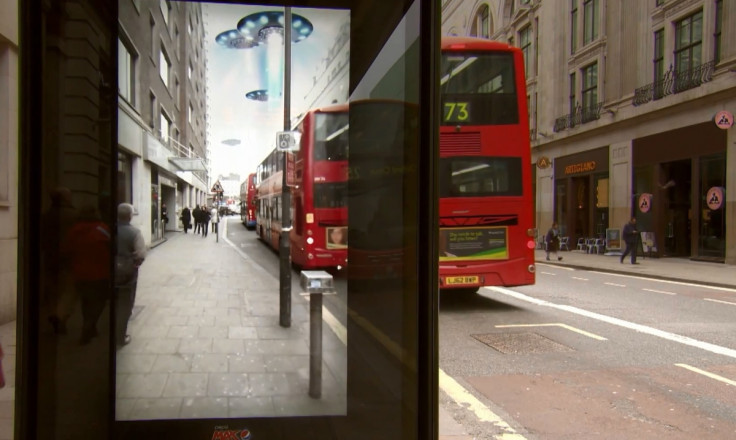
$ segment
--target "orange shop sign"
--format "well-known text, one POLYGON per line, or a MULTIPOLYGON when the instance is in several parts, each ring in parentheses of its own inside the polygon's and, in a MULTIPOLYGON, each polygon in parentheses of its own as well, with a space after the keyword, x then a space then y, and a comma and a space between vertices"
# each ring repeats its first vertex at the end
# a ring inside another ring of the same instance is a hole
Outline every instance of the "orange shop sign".
POLYGON ((596 168, 596 162, 591 160, 592 161, 587 161, 579 163, 567 165, 564 169, 564 174, 567 175, 594 171, 596 168))

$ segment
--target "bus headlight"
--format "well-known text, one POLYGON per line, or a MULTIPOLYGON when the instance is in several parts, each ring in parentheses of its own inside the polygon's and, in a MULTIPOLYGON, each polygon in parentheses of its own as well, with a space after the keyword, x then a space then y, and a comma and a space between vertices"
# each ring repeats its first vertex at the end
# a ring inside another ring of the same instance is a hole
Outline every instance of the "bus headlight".
POLYGON ((307 238, 306 242, 310 245, 314 243, 314 241, 313 236, 312 238, 311 236, 307 238))

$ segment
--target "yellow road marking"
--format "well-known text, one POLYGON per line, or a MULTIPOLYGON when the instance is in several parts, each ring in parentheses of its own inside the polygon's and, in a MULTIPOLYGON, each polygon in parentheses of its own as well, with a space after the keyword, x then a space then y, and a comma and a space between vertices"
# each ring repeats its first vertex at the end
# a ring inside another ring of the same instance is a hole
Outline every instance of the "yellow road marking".
POLYGON ((580 334, 594 339, 603 341, 607 340, 607 338, 573 327, 566 324, 560 323, 545 323, 543 324, 527 324, 505 325, 496 325, 495 328, 512 328, 535 327, 561 327, 566 329, 580 334))
POLYGON ((705 376, 716 380, 732 386, 736 386, 736 381, 723 377, 713 373, 708 372, 686 364, 674 364, 677 366, 705 376))
POLYGON ((507 423, 494 413, 450 376, 446 374, 443 370, 439 369, 439 382, 440 388, 453 398, 459 405, 464 406, 475 414, 480 421, 488 422, 499 428, 503 429, 504 433, 496 437, 497 439, 510 440, 525 440, 525 437, 519 434, 507 423))

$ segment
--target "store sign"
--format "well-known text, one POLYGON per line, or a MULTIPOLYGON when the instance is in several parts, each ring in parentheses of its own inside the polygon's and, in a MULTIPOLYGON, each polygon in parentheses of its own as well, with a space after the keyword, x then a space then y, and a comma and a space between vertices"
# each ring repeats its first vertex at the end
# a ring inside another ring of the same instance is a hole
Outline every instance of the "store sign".
POLYGON ((649 212, 651 208, 652 198, 652 194, 648 193, 644 193, 639 196, 638 203, 638 205, 640 212, 645 213, 649 212))
POLYGON ((733 114, 727 111, 719 111, 714 117, 714 121, 717 127, 724 129, 728 129, 732 126, 734 122, 734 118, 733 114))
POLYGON ((591 172, 595 171, 596 167, 596 161, 586 161, 584 162, 568 165, 564 169, 564 174, 567 175, 587 172, 591 172))
POLYGON ((717 210, 721 208, 723 204, 724 198, 724 187, 712 187, 707 191, 706 200, 708 207, 712 210, 717 210))

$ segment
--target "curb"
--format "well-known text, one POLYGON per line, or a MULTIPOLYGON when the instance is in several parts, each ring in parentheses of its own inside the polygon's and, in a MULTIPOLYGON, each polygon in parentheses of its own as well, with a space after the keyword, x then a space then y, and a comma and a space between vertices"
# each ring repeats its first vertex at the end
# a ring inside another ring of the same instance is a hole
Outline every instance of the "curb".
POLYGON ((707 286, 731 289, 736 289, 736 285, 722 283, 702 281, 655 274, 647 273, 641 274, 628 271, 618 270, 606 268, 589 266, 572 263, 562 263, 555 261, 535 260, 535 264, 538 263, 563 267, 567 267, 581 270, 602 272, 623 275, 636 276, 646 278, 692 284, 699 284, 707 286))

